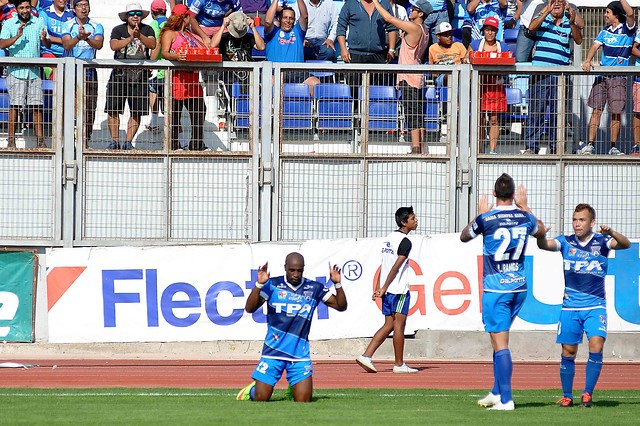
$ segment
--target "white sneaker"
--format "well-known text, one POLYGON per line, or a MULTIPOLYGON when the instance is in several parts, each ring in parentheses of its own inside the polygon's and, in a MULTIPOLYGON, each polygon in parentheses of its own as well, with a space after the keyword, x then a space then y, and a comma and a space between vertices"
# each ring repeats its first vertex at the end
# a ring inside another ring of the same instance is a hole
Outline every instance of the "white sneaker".
POLYGON ((410 367, 405 363, 404 362, 402 366, 394 366, 393 371, 395 373, 404 373, 402 374, 409 373, 417 373, 418 371, 419 370, 410 367))
POLYGON ((608 155, 624 155, 623 153, 619 151, 616 147, 613 147, 609 150, 608 155))
POLYGON ((499 402, 491 407, 487 408, 487 410, 509 411, 511 411, 515 410, 515 405, 513 401, 514 400, 511 400, 506 403, 502 404, 504 403, 499 402))
POLYGON ((478 405, 481 407, 488 408, 500 403, 501 399, 500 400, 500 395, 496 395, 490 392, 488 395, 481 399, 477 401, 478 405))
POLYGON ((577 154, 580 155, 589 155, 593 154, 595 150, 593 145, 590 143, 585 144, 584 142, 581 142, 578 147, 577 154))
POLYGON ((366 372, 371 373, 377 373, 377 370, 374 365, 371 358, 363 355, 359 355, 356 359, 356 361, 366 372))

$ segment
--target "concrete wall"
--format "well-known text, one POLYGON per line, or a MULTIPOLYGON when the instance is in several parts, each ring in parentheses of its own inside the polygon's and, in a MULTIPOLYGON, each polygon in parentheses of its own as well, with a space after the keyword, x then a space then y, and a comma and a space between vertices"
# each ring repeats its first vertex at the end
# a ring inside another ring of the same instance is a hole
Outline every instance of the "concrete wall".
MULTIPOLYGON (((260 356, 263 341, 226 341, 204 342, 71 344, 50 344, 43 341, 30 344, 18 343, 0 343, 0 361, 15 361, 41 359, 187 359, 197 360, 218 359, 244 359, 257 360, 260 356)), ((405 345, 405 358, 409 360, 419 359, 448 361, 455 360, 477 360, 490 361, 492 354, 488 336, 482 332, 462 332, 429 330, 419 332, 414 336, 407 338, 405 345)), ((540 361, 555 361, 560 359, 560 348, 555 342, 555 332, 518 332, 511 334, 510 347, 514 360, 540 361)), ((312 359, 323 359, 353 359, 364 351, 370 339, 342 339, 311 342, 312 359)), ((640 360, 640 333, 618 333, 610 334, 604 350, 605 361, 627 362, 640 360)), ((393 360, 392 339, 388 339, 376 352, 374 359, 383 360, 393 360)), ((586 343, 579 348, 578 361, 585 361, 588 354, 588 347, 586 343)))

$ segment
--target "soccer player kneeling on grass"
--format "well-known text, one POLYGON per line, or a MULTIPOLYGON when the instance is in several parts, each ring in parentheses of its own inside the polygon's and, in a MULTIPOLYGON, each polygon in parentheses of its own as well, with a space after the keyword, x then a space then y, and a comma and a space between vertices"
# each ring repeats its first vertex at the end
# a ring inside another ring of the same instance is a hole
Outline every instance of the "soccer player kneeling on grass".
POLYGON ((592 395, 602 368, 603 346, 606 338, 607 322, 605 287, 605 279, 608 269, 608 255, 610 250, 627 249, 631 245, 628 238, 605 225, 600 226, 599 234, 593 232, 596 216, 595 211, 589 204, 578 204, 574 211, 572 220, 574 235, 567 236, 561 235, 554 239, 538 238, 538 247, 544 250, 561 252, 563 258, 565 287, 562 309, 558 325, 557 342, 563 346, 560 367, 560 374, 563 396, 557 403, 562 407, 573 407, 572 389, 575 372, 575 360, 578 349, 578 344, 582 342, 584 332, 588 335, 589 355, 586 367, 586 381, 581 400, 583 406, 592 407, 592 395))
POLYGON ((339 311, 345 311, 347 307, 347 299, 341 284, 341 272, 337 265, 330 267, 330 280, 334 283, 335 295, 321 283, 304 278, 304 259, 301 254, 293 252, 287 255, 285 262, 285 276, 270 278, 267 263, 258 270, 257 282, 247 299, 245 309, 249 314, 255 312, 267 301, 267 319, 268 327, 261 358, 252 375, 254 381, 238 393, 237 400, 268 401, 271 397, 275 386, 285 370, 294 400, 298 402, 311 402, 313 388, 312 381, 313 368, 310 355, 308 336, 314 311, 320 301, 339 311))

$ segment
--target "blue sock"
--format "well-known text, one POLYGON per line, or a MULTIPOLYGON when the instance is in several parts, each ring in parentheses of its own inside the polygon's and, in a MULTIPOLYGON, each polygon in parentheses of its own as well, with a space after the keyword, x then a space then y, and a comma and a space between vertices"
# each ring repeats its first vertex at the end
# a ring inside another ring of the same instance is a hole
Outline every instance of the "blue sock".
POLYGON ((586 393, 593 394, 594 389, 598 380, 602 368, 603 354, 601 353, 594 353, 590 352, 588 360, 586 366, 586 380, 584 392, 586 393))
POLYGON ((256 386, 253 386, 250 390, 249 394, 250 398, 252 401, 256 399, 253 398, 255 398, 255 394, 256 386))
POLYGON ((494 395, 500 395, 500 389, 499 384, 497 379, 496 370, 495 355, 495 351, 493 354, 493 365, 494 383, 491 392, 494 395))
POLYGON ((573 399, 572 394, 572 389, 575 373, 575 357, 568 357, 562 356, 560 366, 560 378, 563 392, 563 396, 569 398, 573 399))
POLYGON ((501 402, 505 403, 512 400, 512 393, 511 384, 512 370, 513 368, 511 355, 509 349, 504 349, 496 352, 494 364, 495 366, 495 373, 498 384, 500 390, 501 402))

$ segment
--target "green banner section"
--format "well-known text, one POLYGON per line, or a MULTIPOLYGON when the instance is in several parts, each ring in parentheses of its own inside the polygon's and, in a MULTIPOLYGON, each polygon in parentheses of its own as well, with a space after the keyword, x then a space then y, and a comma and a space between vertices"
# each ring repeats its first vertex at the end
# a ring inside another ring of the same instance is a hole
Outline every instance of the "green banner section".
POLYGON ((36 259, 34 252, 26 251, 13 252, 7 251, 0 251, 0 340, 4 341, 27 342, 33 342, 33 311, 34 289, 34 263, 36 259))

